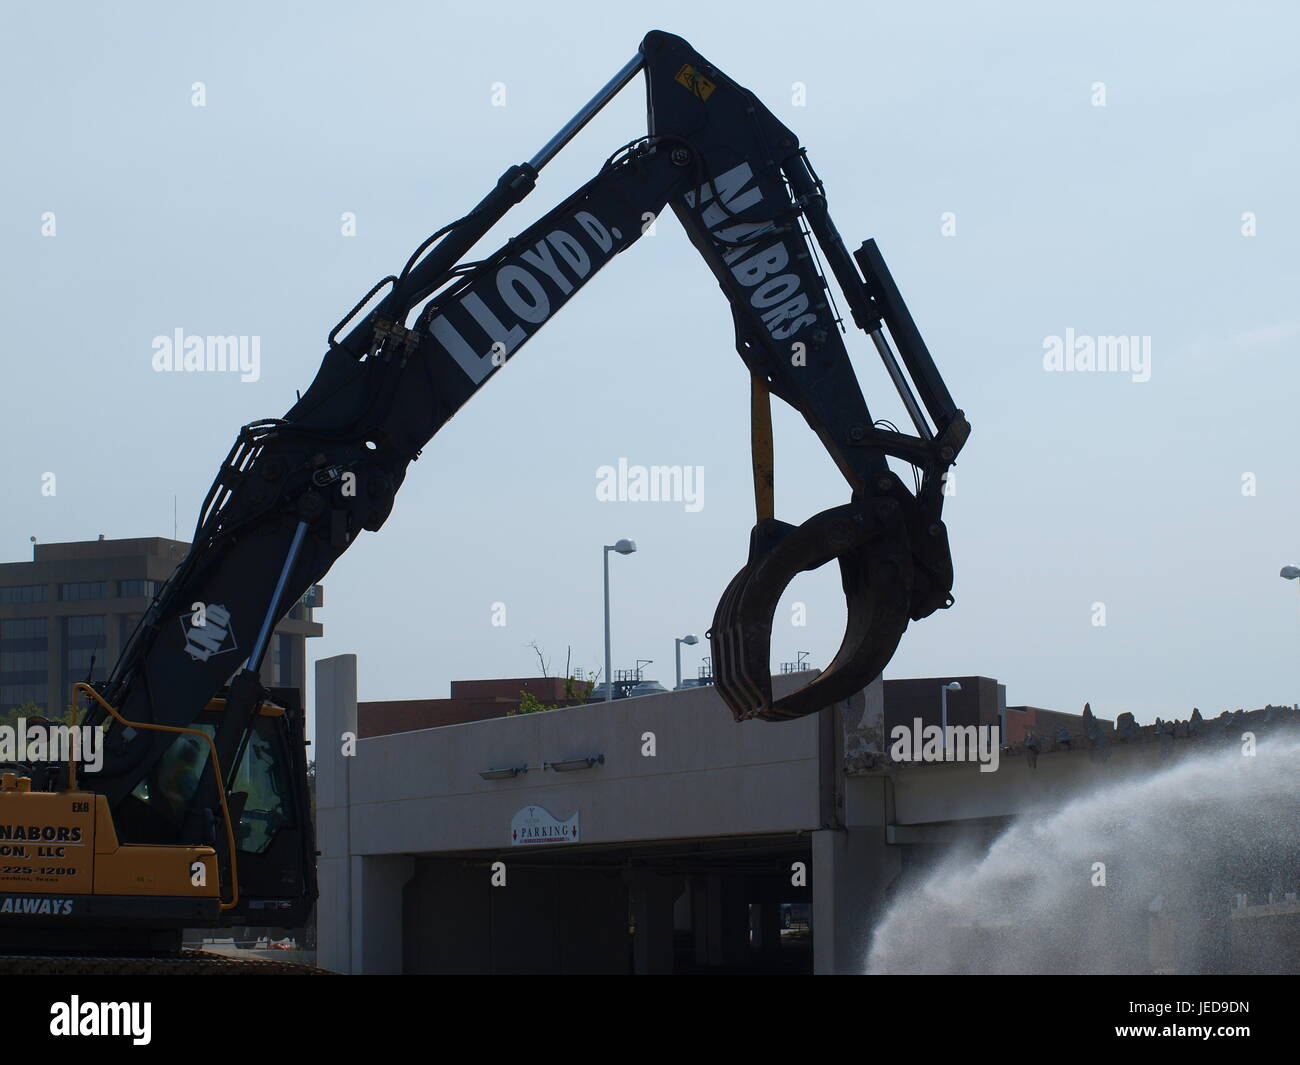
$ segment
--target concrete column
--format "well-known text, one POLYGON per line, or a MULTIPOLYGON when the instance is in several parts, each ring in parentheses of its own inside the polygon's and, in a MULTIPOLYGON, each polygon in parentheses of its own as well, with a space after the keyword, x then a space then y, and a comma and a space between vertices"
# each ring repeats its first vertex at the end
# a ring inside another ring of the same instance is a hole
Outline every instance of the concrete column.
POLYGON ((349 653, 316 662, 315 740, 314 745, 316 773, 316 827, 320 897, 317 904, 318 964, 327 969, 345 973, 354 971, 352 948, 353 867, 351 862, 349 769, 351 758, 344 755, 344 733, 357 734, 357 659, 349 653))
POLYGON ((119 613, 108 613, 104 616, 105 630, 105 646, 103 654, 103 663, 96 661, 96 679, 106 674, 118 659, 121 651, 121 632, 123 615, 119 613))
POLYGON ((633 945, 634 961, 634 972, 638 974, 672 974, 674 967, 673 934, 676 885, 673 878, 648 871, 640 870, 634 875, 632 883, 634 924, 635 930, 633 945))
POLYGON ((414 874, 414 858, 406 855, 352 856, 351 865, 352 913, 351 930, 351 972, 361 974, 401 974, 403 970, 403 889, 414 874))
POLYGON ((690 878, 687 889, 691 897, 690 912, 695 964, 700 966, 721 964, 721 952, 715 931, 717 920, 710 905, 709 877, 702 875, 690 878))
MULTIPOLYGON (((47 653, 47 697, 46 712, 51 715, 61 714, 69 708, 72 695, 71 686, 65 673, 64 667, 66 660, 62 631, 64 620, 61 616, 48 616, 46 623, 47 653)), ((50 585, 51 601, 57 601, 58 584, 50 585)))
POLYGON ((710 873, 691 879, 689 888, 691 895, 690 911, 696 964, 711 966, 738 966, 746 964, 749 958, 749 917, 745 878, 742 874, 728 874, 710 873))
POLYGON ((718 878, 719 894, 720 937, 723 964, 732 967, 748 964, 750 951, 749 933, 750 929, 748 900, 744 874, 725 874, 718 878))
POLYGON ((692 902, 693 896, 690 882, 678 879, 679 893, 674 904, 674 930, 689 932, 692 927, 692 902))
POLYGON ((781 920, 780 915, 780 903, 775 901, 764 901, 750 907, 750 929, 753 947, 757 950, 766 953, 776 952, 780 947, 781 920))
POLYGON ((886 890, 902 871, 900 848, 887 846, 883 826, 858 826, 845 829, 812 832, 813 850, 812 890, 813 904, 814 973, 819 974, 861 974, 864 970, 870 930, 883 911, 886 890))
MULTIPOLYGON (((629 885, 621 879, 608 876, 597 870, 568 870, 560 873, 558 908, 558 934, 559 974, 626 974, 635 967, 629 965, 628 944, 629 885)), ((649 918, 638 912, 635 917, 638 928, 649 918)))

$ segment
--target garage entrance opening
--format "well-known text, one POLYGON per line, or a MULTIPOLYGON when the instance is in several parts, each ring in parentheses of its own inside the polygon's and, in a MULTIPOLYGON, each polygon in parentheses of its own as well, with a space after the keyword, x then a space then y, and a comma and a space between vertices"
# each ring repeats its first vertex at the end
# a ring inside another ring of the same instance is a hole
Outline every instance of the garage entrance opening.
POLYGON ((410 973, 695 973, 812 973, 811 848, 806 835, 720 840, 697 840, 635 846, 566 847, 525 854, 519 850, 419 856, 403 895, 404 971, 410 973))

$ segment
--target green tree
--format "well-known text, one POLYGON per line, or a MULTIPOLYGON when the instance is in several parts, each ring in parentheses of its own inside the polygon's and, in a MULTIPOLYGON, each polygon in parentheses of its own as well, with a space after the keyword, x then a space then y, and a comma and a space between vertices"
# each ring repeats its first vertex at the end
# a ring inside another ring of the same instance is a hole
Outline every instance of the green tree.
POLYGON ((43 706, 33 701, 28 701, 0 714, 0 724, 16 727, 18 718, 29 719, 42 718, 55 722, 71 724, 70 711, 66 709, 59 713, 51 713, 43 706))
POLYGON ((547 704, 538 699, 531 691, 520 690, 520 704, 517 710, 508 711, 507 716, 548 711, 567 705, 586 702, 590 698, 600 671, 595 671, 590 680, 578 680, 571 673, 565 680, 564 703, 547 704))
POLYGON ((522 689, 520 693, 521 697, 519 707, 515 710, 509 711, 507 716, 514 716, 518 714, 526 714, 547 711, 557 708, 557 705, 549 705, 541 702, 533 693, 522 689))

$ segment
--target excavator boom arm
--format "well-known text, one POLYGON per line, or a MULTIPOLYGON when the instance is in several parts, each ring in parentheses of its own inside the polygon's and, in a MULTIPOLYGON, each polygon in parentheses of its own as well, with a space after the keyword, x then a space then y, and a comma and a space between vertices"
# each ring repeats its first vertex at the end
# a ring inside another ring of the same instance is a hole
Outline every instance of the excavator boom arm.
MULTIPOLYGON (((638 54, 530 162, 511 167, 477 207, 421 245, 400 273, 382 280, 334 331, 316 379, 285 416, 244 426, 204 502, 190 553, 156 599, 100 692, 128 721, 187 726, 239 666, 215 740, 220 762, 233 774, 265 693, 256 677, 274 626, 361 533, 384 525, 409 465, 440 427, 609 261, 639 239, 667 205, 710 267, 732 308, 738 352, 750 371, 757 411, 771 394, 797 408, 825 445, 850 486, 851 501, 795 527, 776 520, 762 490, 748 560, 724 593, 710 634, 718 689, 736 716, 778 719, 811 713, 859 689, 887 663, 907 623, 951 602, 951 564, 941 519, 942 479, 968 433, 872 241, 850 256, 829 218, 824 191, 796 138, 756 98, 671 34, 648 34, 638 54), (466 261, 470 251, 536 184, 539 171, 609 98, 642 70, 647 82, 649 133, 619 150, 586 185, 483 260, 466 261), (849 604, 849 627, 836 660, 819 678, 783 699, 773 700, 768 664, 772 614, 781 591, 796 573, 837 559, 849 604), (856 325, 872 336, 914 422, 915 436, 876 424, 867 409, 816 252, 819 247, 845 296, 856 325), (913 492, 889 469, 888 455, 913 463, 919 477, 913 492), (889 343, 891 336, 920 397, 914 395, 889 343)), ((168 746, 161 734, 110 725, 105 764, 97 786, 115 805, 134 792, 168 746)), ((207 793, 232 781, 213 781, 208 767, 207 793)))

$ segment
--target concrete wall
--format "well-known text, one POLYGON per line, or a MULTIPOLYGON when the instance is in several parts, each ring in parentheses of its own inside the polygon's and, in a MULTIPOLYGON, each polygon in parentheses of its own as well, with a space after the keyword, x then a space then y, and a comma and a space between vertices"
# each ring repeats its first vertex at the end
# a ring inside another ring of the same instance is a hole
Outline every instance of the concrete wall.
MULTIPOLYGON (((340 737, 356 728, 356 661, 345 655, 317 663, 318 828, 321 850, 320 962, 351 972, 672 972, 674 926, 689 925, 697 965, 741 969, 775 932, 775 903, 792 900, 791 857, 803 861, 813 904, 813 969, 820 973, 861 973, 870 929, 899 881, 959 839, 984 845, 1012 815, 1057 809, 1076 795, 1131 774, 1146 775, 1200 748, 1200 744, 1113 743, 1103 760, 1086 748, 1045 750, 1033 769, 1024 750, 1003 753, 996 773, 967 762, 883 768, 878 758, 891 691, 877 684, 832 711, 788 723, 734 723, 713 690, 706 688, 358 740, 352 757, 340 755, 340 737), (542 806, 559 820, 580 817, 580 846, 510 847, 511 817, 528 804, 542 806), (543 763, 600 756, 605 763, 569 774, 541 769, 543 763), (757 844, 779 859, 744 868, 743 848, 757 844), (489 863, 505 859, 508 891, 491 886, 489 863), (512 779, 482 780, 480 770, 531 767, 512 779), (695 847, 723 843, 737 853, 701 857, 695 847)), ((962 677, 972 702, 950 722, 995 724, 1000 703, 997 682, 962 677)), ((775 678, 778 693, 807 680, 806 675, 775 678)), ((1126 929, 1121 947, 1142 937, 1126 929)))
MULTIPOLYGON (((512 815, 529 804, 540 805, 562 821, 578 812, 582 844, 727 835, 749 835, 819 828, 818 759, 819 725, 816 716, 785 723, 735 723, 712 688, 699 689, 449 726, 357 741, 355 754, 338 768, 350 778, 350 854, 433 853, 509 846, 512 815), (606 761, 592 769, 566 773, 535 768, 510 780, 482 780, 479 771, 601 755, 606 761), (655 755, 643 755, 652 733, 655 755)), ((344 677, 353 655, 318 662, 317 731, 319 755, 338 745, 339 734, 355 730, 355 677, 344 677)), ((793 674, 775 679, 778 693, 807 679, 793 674)))
MULTIPOLYGON (((319 964, 342 972, 671 972, 674 905, 688 888, 683 880, 642 870, 628 880, 605 869, 531 866, 522 859, 540 847, 510 848, 511 820, 522 807, 539 804, 560 820, 579 814, 581 845, 768 835, 820 829, 824 812, 826 723, 816 716, 785 723, 735 722, 713 689, 704 688, 343 742, 357 731, 356 658, 347 654, 316 663, 317 830, 320 849, 319 964), (509 890, 493 889, 484 867, 445 854, 488 851, 521 856, 508 864, 509 890), (604 764, 568 773, 540 769, 541 764, 604 755, 604 764), (480 770, 533 766, 513 779, 483 780, 480 770), (639 928, 635 940, 628 935, 629 916, 639 928)), ((714 878, 702 949, 710 964, 735 964, 747 942, 749 915, 744 877, 714 878)), ((806 674, 775 678, 777 695, 808 680, 806 674)), ((762 929, 771 938, 771 910, 762 929)), ((573 849, 557 845, 547 857, 573 849)))
POLYGON ((365 701, 359 704, 360 736, 367 737, 419 730, 506 716, 516 712, 521 702, 521 693, 526 691, 548 705, 585 703, 583 698, 566 698, 566 679, 557 677, 536 677, 490 680, 451 681, 451 698, 365 701))
POLYGON ((1149 775, 1182 757, 1195 756, 1207 749, 1202 743, 1174 744, 1169 762, 1162 759, 1159 744, 1113 744, 1105 761, 1094 760, 1091 750, 1081 747, 1041 754, 1034 769, 1023 752, 1012 754, 1003 751, 997 772, 983 773, 972 763, 925 764, 897 769, 893 782, 894 825, 910 825, 957 820, 1002 817, 1038 810, 1057 809, 1066 802, 1104 782, 1116 781, 1132 774, 1149 775))
POLYGON ((999 721, 998 682, 990 678, 977 676, 888 680, 884 682, 885 717, 887 733, 898 725, 912 726, 914 719, 920 718, 925 726, 941 724, 941 684, 955 680, 961 684, 961 690, 947 694, 947 720, 950 725, 997 725, 999 721))

